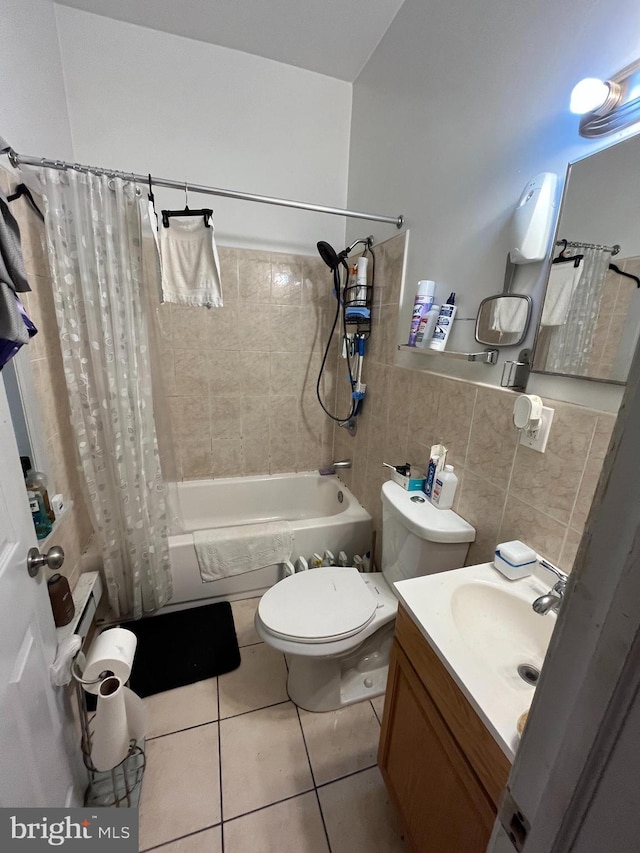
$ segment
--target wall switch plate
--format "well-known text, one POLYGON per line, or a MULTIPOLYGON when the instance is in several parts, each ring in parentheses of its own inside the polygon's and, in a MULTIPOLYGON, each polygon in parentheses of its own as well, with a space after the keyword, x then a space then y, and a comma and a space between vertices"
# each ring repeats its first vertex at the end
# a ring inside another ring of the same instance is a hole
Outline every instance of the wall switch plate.
POLYGON ((519 443, 534 450, 541 453, 545 452, 547 443, 554 414, 554 409, 543 406, 542 413, 539 425, 536 429, 522 429, 519 443))

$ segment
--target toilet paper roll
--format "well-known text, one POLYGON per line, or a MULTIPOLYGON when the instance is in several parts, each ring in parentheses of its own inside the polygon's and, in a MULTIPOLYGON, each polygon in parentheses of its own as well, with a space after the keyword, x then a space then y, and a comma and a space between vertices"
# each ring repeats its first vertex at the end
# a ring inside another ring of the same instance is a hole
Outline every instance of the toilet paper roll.
MULTIPOLYGON (((87 655, 86 665, 83 672, 83 681, 91 681, 97 679, 104 671, 111 671, 123 684, 129 679, 137 643, 137 636, 130 631, 122 628, 113 628, 104 631, 94 640, 87 655)), ((84 685, 87 691, 97 696, 101 683, 84 685)))

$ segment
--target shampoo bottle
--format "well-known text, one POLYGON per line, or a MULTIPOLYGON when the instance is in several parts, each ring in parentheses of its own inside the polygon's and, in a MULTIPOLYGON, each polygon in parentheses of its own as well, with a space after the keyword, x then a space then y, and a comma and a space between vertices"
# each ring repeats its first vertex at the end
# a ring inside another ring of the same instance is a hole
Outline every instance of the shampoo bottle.
POLYGON ((447 300, 446 304, 441 307, 432 338, 429 344, 430 349, 443 351, 445 348, 457 310, 455 303, 455 294, 453 291, 447 300))
POLYGON ((453 503, 458 482, 458 479, 454 472, 454 467, 448 464, 444 466, 444 470, 436 474, 431 497, 432 504, 440 509, 450 509, 453 503))
POLYGON ((428 348, 433 335, 439 314, 441 309, 441 305, 432 304, 427 314, 423 315, 418 331, 415 344, 416 348, 428 348))
POLYGON ((352 305, 356 302, 358 289, 357 272, 357 264, 355 260, 350 260, 348 268, 348 278, 347 285, 344 296, 345 305, 352 305))
POLYGON ((422 280, 418 282, 418 288, 414 303, 408 345, 413 347, 416 343, 416 339, 420 324, 423 316, 427 314, 433 304, 435 288, 435 283, 430 280, 422 280))
POLYGON ((357 269, 356 280, 357 288, 355 292, 355 299, 353 304, 361 306, 366 306, 368 301, 367 280, 367 275, 368 257, 362 256, 357 259, 357 269))
POLYGON ((56 572, 47 582, 47 586, 52 608, 55 626, 60 627, 66 625, 72 620, 75 613, 75 608, 72 595, 68 581, 65 577, 56 572))

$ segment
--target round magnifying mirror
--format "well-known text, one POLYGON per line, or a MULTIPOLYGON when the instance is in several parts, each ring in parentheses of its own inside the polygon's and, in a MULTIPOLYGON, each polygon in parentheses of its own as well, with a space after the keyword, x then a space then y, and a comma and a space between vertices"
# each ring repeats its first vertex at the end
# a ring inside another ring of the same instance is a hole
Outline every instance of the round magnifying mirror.
POLYGON ((477 342, 493 347, 508 346, 517 346, 524 341, 530 320, 532 300, 529 296, 521 294, 501 294, 485 298, 480 304, 476 320, 475 337, 477 342))

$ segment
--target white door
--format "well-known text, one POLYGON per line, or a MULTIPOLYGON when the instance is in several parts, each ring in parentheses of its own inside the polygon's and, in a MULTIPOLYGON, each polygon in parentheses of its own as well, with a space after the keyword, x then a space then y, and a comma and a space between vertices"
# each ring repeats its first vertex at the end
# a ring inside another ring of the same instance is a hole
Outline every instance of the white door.
MULTIPOLYGON (((512 829, 528 853, 560 853, 586 851, 625 853, 638 851, 638 790, 640 694, 640 459, 637 442, 640 431, 640 342, 632 361, 620 410, 578 553, 521 744, 518 749, 507 786, 512 797, 505 797, 501 821, 512 829)), ((490 853, 504 853, 515 848, 503 832, 488 845, 490 853)))
POLYGON ((77 754, 68 711, 68 691, 52 687, 49 678, 49 666, 56 655, 56 634, 43 569, 35 579, 28 576, 26 562, 28 549, 38 544, 33 527, 3 381, 0 374, 0 807, 34 807, 78 805, 78 789, 82 784, 77 754))

